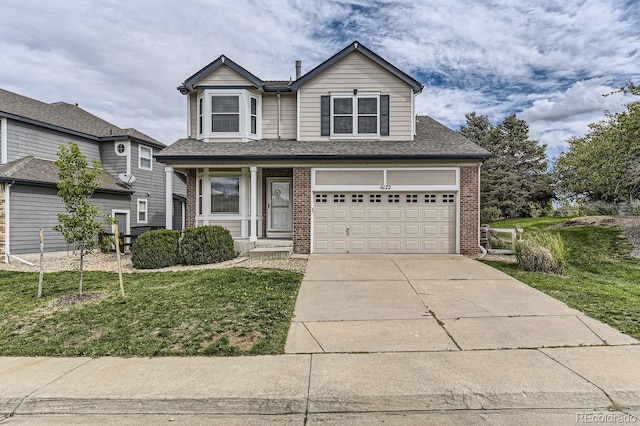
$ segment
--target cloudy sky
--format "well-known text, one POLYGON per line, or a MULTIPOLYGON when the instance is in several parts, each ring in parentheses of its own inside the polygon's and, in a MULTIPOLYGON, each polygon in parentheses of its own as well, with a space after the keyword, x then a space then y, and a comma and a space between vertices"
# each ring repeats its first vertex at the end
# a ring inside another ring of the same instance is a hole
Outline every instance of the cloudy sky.
POLYGON ((640 4, 635 0, 531 0, 527 1, 491 0, 389 0, 385 1, 297 0, 86 0, 2 0, 0 7, 0 87, 43 101, 73 103, 121 127, 134 127, 169 145, 186 134, 186 100, 175 88, 188 77, 223 53, 262 79, 287 79, 295 76, 294 60, 302 59, 304 73, 356 39, 425 84, 424 92, 418 97, 418 113, 429 115, 456 130, 465 122, 465 114, 474 111, 498 122, 513 112, 529 123, 533 137, 548 145, 551 158, 566 146, 568 137, 585 134, 588 123, 603 119, 605 110, 620 111, 628 100, 621 95, 602 97, 630 81, 640 83, 640 4))

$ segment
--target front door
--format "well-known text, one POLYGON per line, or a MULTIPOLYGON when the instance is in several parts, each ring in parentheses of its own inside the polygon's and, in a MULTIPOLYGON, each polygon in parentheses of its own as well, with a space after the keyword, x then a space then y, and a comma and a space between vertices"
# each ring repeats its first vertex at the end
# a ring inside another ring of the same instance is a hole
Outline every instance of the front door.
POLYGON ((293 214, 292 191, 292 179, 282 178, 269 178, 267 181, 267 237, 275 237, 288 238, 292 237, 293 214))

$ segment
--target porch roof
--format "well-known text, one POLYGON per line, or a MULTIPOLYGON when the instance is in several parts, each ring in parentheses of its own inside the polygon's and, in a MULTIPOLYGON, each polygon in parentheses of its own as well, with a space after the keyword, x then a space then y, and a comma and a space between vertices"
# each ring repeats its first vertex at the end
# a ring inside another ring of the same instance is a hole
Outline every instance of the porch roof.
POLYGON ((419 160, 474 159, 483 160, 492 156, 489 152, 475 144, 457 132, 450 129, 427 116, 420 116, 417 121, 416 130, 417 134, 413 141, 350 140, 307 141, 267 139, 247 142, 205 142, 190 138, 181 139, 156 154, 155 158, 162 162, 170 163, 179 162, 225 161, 270 160, 286 161, 315 160, 419 160))

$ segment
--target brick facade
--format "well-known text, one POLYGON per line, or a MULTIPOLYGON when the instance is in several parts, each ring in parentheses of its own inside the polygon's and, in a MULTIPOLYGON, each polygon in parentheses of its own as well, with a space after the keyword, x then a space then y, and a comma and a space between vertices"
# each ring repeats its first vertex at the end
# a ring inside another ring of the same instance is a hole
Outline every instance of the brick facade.
POLYGON ((5 234, 6 224, 5 199, 5 187, 6 183, 0 183, 0 262, 4 262, 6 253, 6 238, 5 234))
POLYGON ((293 169, 271 169, 263 168, 262 171, 262 182, 263 194, 262 213, 261 211, 262 219, 262 236, 266 238, 267 232, 267 205, 269 201, 269 197, 267 185, 267 178, 281 177, 288 178, 293 177, 293 169))
POLYGON ((310 253, 311 234, 311 168, 293 168, 293 235, 294 253, 299 254, 306 254, 310 253))
POLYGON ((190 169, 187 174, 186 184, 187 188, 187 197, 185 209, 185 227, 190 228, 195 227, 196 223, 195 219, 196 217, 196 169, 190 169))
POLYGON ((479 193, 478 166, 461 167, 460 172, 460 253, 469 256, 474 256, 478 254, 479 236, 479 201, 478 197, 479 193))

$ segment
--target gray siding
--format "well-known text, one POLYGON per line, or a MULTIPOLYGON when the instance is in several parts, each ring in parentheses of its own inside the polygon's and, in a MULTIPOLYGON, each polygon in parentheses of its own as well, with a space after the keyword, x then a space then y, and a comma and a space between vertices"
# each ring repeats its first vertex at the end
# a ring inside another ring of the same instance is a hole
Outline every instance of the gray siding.
POLYGON ((9 162, 31 155, 40 158, 52 160, 56 160, 58 151, 61 145, 68 145, 69 142, 74 141, 80 146, 81 150, 90 163, 94 160, 100 160, 100 151, 98 142, 76 136, 69 135, 29 124, 24 123, 13 120, 8 120, 7 132, 8 146, 7 153, 9 162))
MULTIPOLYGON (((136 142, 131 142, 131 173, 136 179, 131 188, 135 192, 132 197, 133 205, 131 212, 131 226, 157 226, 162 227, 166 226, 165 209, 166 202, 165 195, 165 179, 164 164, 157 162, 154 158, 151 171, 139 168, 139 144, 136 142), (137 199, 148 199, 148 219, 147 223, 138 223, 137 210, 137 199)), ((160 150, 151 147, 155 155, 160 150)))
POLYGON ((127 156, 116 155, 115 146, 120 143, 128 144, 129 142, 119 142, 102 142, 100 145, 101 164, 103 169, 108 173, 115 177, 127 171, 127 156))
MULTIPOLYGON (((52 187, 41 187, 15 184, 11 189, 10 200, 10 250, 12 254, 34 253, 39 252, 39 229, 43 227, 45 238, 45 252, 71 250, 72 246, 68 245, 60 233, 52 229, 58 222, 57 213, 65 213, 63 204, 57 195, 57 189, 52 187)), ((126 210, 130 208, 130 202, 129 197, 125 195, 95 194, 92 200, 106 214, 111 214, 111 209, 121 209, 126 210)), ((110 230, 110 226, 105 225, 105 230, 110 230)))

